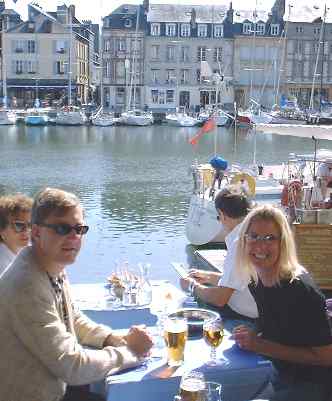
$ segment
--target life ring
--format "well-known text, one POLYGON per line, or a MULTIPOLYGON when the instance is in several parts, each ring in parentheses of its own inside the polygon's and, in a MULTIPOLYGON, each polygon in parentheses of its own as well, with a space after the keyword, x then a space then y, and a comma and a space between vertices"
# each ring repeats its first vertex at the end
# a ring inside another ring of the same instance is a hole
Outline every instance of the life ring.
POLYGON ((248 196, 252 197, 255 195, 256 189, 256 182, 254 177, 249 174, 245 173, 238 173, 232 178, 231 183, 231 184, 243 186, 243 190, 245 191, 248 196))
POLYGON ((281 196, 281 204, 282 206, 291 207, 298 207, 300 203, 302 195, 302 189, 303 187, 301 182, 297 180, 294 180, 284 185, 281 196))

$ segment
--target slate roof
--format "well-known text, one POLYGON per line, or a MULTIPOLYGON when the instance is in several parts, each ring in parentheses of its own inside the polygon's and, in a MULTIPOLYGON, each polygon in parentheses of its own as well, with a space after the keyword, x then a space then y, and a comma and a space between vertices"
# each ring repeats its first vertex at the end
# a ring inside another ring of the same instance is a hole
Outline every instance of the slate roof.
POLYGON ((149 22, 172 22, 177 23, 186 22, 190 22, 191 18, 191 12, 193 8, 196 13, 195 23, 222 23, 226 17, 227 9, 228 11, 229 4, 225 5, 189 5, 167 4, 150 4, 149 13, 148 11, 147 20, 149 22))

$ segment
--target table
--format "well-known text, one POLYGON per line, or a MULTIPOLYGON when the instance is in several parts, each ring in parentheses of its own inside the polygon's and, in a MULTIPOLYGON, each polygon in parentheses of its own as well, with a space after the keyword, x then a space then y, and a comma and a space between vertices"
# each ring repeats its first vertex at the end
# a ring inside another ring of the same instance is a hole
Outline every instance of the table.
POLYGON ((124 400, 129 401, 171 401, 178 391, 181 377, 184 372, 197 369, 203 372, 207 380, 220 382, 223 386, 223 401, 242 401, 256 398, 268 386, 271 369, 271 365, 269 361, 258 355, 240 349, 231 338, 227 331, 222 345, 217 350, 217 357, 225 356, 229 364, 223 366, 219 365, 211 367, 205 363, 209 357, 209 348, 202 339, 188 340, 185 351, 185 362, 180 368, 168 367, 166 363, 166 357, 154 358, 142 366, 128 370, 106 378, 105 383, 93 387, 93 391, 106 395, 108 401, 124 400))
MULTIPOLYGON (((107 325, 115 329, 121 329, 128 328, 132 325, 141 324, 145 324, 152 327, 156 322, 156 317, 150 313, 150 306, 130 308, 126 307, 115 307, 109 300, 109 293, 104 283, 95 283, 93 284, 72 284, 71 287, 74 304, 79 307, 89 318, 98 323, 107 325)), ((172 299, 175 305, 181 305, 186 296, 183 292, 171 284, 166 280, 151 280, 152 290, 152 302, 158 300, 161 291, 169 291, 172 295, 172 299)))

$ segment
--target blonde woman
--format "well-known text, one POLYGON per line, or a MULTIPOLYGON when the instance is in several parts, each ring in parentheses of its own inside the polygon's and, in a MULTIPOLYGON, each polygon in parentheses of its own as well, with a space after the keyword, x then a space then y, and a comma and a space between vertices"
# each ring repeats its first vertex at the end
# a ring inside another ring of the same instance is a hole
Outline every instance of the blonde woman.
POLYGON ((234 331, 234 339, 241 348, 269 356, 272 360, 274 368, 272 382, 275 392, 271 400, 304 401, 323 401, 328 400, 331 372, 328 366, 332 365, 332 341, 331 330, 326 312, 324 297, 316 287, 302 275, 304 270, 298 261, 293 236, 283 211, 271 206, 265 205, 252 210, 244 221, 240 232, 237 253, 237 260, 250 274, 252 278, 249 288, 257 304, 259 316, 259 334, 244 326, 237 327, 234 331))
POLYGON ((17 194, 0 197, 0 275, 12 261, 21 249, 29 244, 30 236, 32 199, 22 194, 17 194))

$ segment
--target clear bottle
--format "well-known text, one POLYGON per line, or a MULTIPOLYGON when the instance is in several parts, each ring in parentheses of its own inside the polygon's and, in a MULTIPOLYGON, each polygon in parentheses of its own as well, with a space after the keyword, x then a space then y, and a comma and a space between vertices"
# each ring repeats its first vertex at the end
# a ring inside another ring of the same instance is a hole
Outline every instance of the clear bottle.
POLYGON ((142 305, 150 305, 152 300, 152 287, 149 278, 149 272, 151 265, 148 263, 144 264, 140 263, 139 265, 141 273, 141 283, 140 287, 139 304, 142 305))

